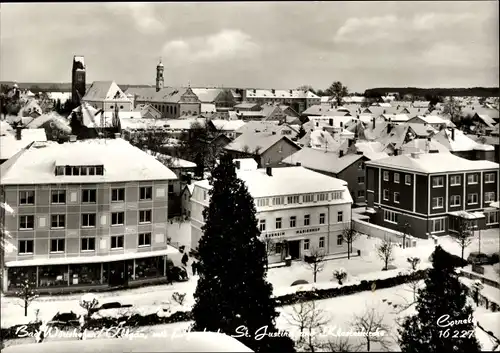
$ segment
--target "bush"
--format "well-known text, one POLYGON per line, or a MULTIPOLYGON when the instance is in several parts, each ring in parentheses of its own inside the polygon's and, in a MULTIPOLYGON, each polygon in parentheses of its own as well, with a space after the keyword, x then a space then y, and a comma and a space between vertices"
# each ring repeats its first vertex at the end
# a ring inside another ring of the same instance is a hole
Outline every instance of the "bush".
POLYGON ((492 263, 492 265, 500 262, 499 253, 494 253, 490 256, 489 262, 491 265, 492 263))
POLYGON ((102 304, 99 310, 112 309, 120 308, 122 307, 121 303, 117 302, 109 302, 111 303, 106 303, 102 304))

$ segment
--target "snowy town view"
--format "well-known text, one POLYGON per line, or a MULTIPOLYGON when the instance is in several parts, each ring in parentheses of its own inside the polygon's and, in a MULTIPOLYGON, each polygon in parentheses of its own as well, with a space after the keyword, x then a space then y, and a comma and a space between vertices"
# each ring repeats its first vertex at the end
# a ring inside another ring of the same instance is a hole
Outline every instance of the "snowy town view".
POLYGON ((75 3, 2 3, 0 17, 0 221, 1 350, 7 353, 50 352, 281 352, 463 352, 500 351, 499 112, 498 1, 408 2, 75 3))

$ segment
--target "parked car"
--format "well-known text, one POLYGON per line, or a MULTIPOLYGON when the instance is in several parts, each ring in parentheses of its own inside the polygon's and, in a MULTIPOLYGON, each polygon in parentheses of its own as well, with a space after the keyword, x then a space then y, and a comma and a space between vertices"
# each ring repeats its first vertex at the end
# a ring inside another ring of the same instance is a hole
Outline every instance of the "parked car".
POLYGON ((479 265, 488 264, 490 263, 490 258, 487 254, 483 253, 475 252, 471 252, 467 259, 467 263, 468 262, 471 264, 475 264, 479 265))

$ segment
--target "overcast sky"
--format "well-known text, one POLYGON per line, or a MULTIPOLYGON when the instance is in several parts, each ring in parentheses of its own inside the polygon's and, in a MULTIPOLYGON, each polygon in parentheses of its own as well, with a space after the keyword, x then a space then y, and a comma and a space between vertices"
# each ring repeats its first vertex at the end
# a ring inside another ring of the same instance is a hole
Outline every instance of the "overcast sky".
POLYGON ((161 56, 165 67, 165 85, 228 86, 289 89, 308 84, 316 88, 326 88, 333 80, 340 80, 353 91, 362 91, 367 88, 385 86, 447 87, 498 86, 499 69, 498 2, 479 1, 461 2, 371 2, 187 3, 121 3, 1 4, 0 39, 0 79, 22 82, 70 82, 73 54, 85 55, 88 83, 97 80, 112 80, 122 84, 154 84, 156 64, 161 56))

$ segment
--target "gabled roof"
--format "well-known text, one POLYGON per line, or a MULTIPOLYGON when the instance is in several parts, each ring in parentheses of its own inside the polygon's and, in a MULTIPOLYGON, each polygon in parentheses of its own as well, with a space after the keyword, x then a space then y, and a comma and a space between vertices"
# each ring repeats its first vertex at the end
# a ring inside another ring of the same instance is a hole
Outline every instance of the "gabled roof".
POLYGON ((230 120, 212 119, 211 122, 215 127, 216 129, 224 131, 237 131, 241 128, 247 124, 247 123, 241 120, 230 120))
POLYGON ((382 116, 385 120, 395 122, 406 122, 410 119, 408 115, 404 114, 383 114, 382 116))
POLYGON ((145 150, 146 153, 154 157, 165 165, 166 165, 170 166, 168 167, 174 169, 181 168, 195 168, 197 164, 190 161, 189 161, 176 157, 151 151, 152 150, 145 150))
POLYGON ((454 140, 452 137, 452 133, 450 129, 443 129, 434 135, 433 137, 436 141, 440 143, 453 152, 466 151, 470 151, 478 149, 481 150, 494 150, 494 147, 490 145, 480 144, 475 141, 466 135, 461 131, 457 129, 453 129, 454 131, 454 140))
POLYGON ((23 116, 21 115, 25 112, 31 111, 30 112, 36 111, 42 114, 42 109, 38 103, 35 99, 30 99, 19 112, 19 116, 23 116))
POLYGON ((284 140, 298 148, 301 148, 286 136, 278 133, 267 132, 255 133, 248 132, 241 135, 234 140, 225 147, 226 151, 227 150, 242 152, 247 152, 253 154, 258 148, 259 156, 266 151, 280 140, 284 140))
POLYGON ((156 93, 156 87, 130 87, 124 92, 128 95, 129 94, 136 96, 136 101, 140 101, 160 103, 179 103, 181 100, 183 95, 188 94, 192 94, 195 96, 197 96, 193 93, 191 88, 173 87, 165 87, 156 93))
POLYGON ((223 90, 218 88, 192 88, 192 92, 197 96, 201 103, 214 103, 214 102, 218 96, 223 90))
POLYGON ((325 105, 323 104, 319 105, 314 105, 310 107, 304 111, 302 113, 303 116, 343 116, 349 114, 347 111, 340 111, 334 108, 331 108, 329 103, 325 105))
POLYGON ((480 114, 476 113, 474 116, 474 118, 476 118, 480 120, 486 125, 489 127, 494 127, 497 123, 489 116, 484 114, 480 114))
POLYGON ((416 172, 427 173, 434 173, 459 172, 474 170, 483 170, 498 169, 500 164, 483 160, 469 160, 454 155, 450 153, 424 153, 422 154, 418 154, 416 158, 410 155, 404 154, 390 157, 374 161, 366 162, 366 165, 380 167, 391 167, 397 169, 416 172))
POLYGON ((136 106, 136 110, 140 112, 141 118, 158 119, 162 118, 162 113, 153 106, 151 104, 147 103, 148 104, 140 104, 136 106))
POLYGON ((357 151, 363 152, 363 155, 370 160, 374 160, 379 159, 386 158, 389 156, 386 152, 382 152, 385 150, 385 146, 381 143, 377 141, 358 141, 355 145, 357 151))
POLYGON ((44 125, 45 123, 49 122, 53 123, 56 127, 65 132, 71 133, 71 129, 69 125, 69 121, 55 112, 51 112, 42 115, 34 119, 26 125, 26 128, 31 129, 38 129, 44 125))
POLYGON ((437 132, 438 130, 429 125, 420 124, 416 123, 406 123, 403 125, 405 125, 409 126, 416 136, 421 137, 427 137, 437 132))
POLYGON ((450 151, 444 146, 435 140, 431 139, 429 140, 425 138, 417 138, 419 139, 414 139, 402 145, 402 150, 404 154, 408 154, 416 152, 421 152, 426 153, 430 151, 437 151, 440 153, 450 153, 450 151))
POLYGON ((428 108, 430 103, 429 101, 414 101, 412 104, 413 107, 416 108, 428 108))
POLYGON ((118 100, 129 100, 126 95, 119 87, 114 81, 94 81, 83 97, 81 101, 95 101, 118 100))
POLYGON ((243 125, 236 130, 236 133, 241 134, 239 133, 244 133, 251 132, 249 133, 264 132, 280 132, 284 129, 290 130, 294 132, 293 128, 286 124, 279 125, 279 121, 248 121, 243 125))
POLYGON ((455 127, 455 124, 452 123, 451 120, 442 117, 438 115, 420 115, 415 117, 414 117, 409 120, 408 123, 425 123, 434 125, 438 124, 442 124, 448 127, 455 127))
POLYGON ((291 165, 295 165, 300 162, 302 166, 310 169, 337 174, 339 173, 354 163, 363 158, 363 155, 359 154, 347 154, 341 157, 339 157, 338 151, 327 151, 306 147, 283 159, 283 163, 291 165))
POLYGON ((238 104, 234 106, 234 108, 235 110, 240 109, 250 109, 254 108, 258 106, 260 107, 260 105, 256 103, 250 103, 244 102, 239 104, 238 104))

